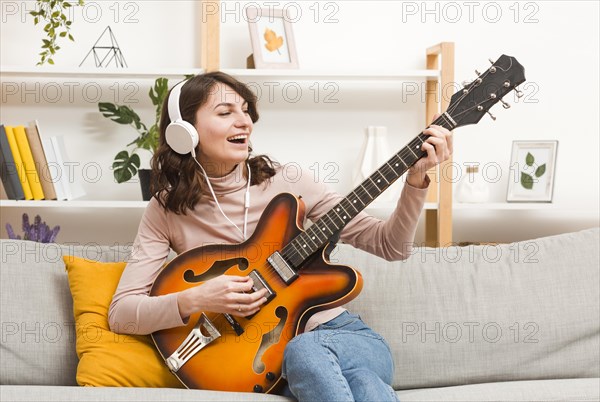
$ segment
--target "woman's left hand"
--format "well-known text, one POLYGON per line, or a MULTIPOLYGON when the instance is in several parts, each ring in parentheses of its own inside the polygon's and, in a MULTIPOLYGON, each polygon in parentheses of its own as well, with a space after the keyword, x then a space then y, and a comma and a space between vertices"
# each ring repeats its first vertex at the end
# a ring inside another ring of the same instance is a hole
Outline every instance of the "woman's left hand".
MULTIPOLYGON (((418 188, 423 188, 427 187, 427 171, 433 167, 449 159, 453 151, 452 144, 452 133, 444 127, 433 124, 422 132, 431 136, 423 143, 421 149, 428 154, 422 158, 414 165, 409 169, 406 181, 411 185, 418 188)), ((439 115, 433 116, 435 121, 439 115)))

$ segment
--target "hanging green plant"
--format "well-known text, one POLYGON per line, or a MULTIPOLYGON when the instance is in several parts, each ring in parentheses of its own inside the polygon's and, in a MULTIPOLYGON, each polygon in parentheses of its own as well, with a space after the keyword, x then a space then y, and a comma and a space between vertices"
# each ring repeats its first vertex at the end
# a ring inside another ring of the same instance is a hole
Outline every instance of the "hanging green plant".
MULTIPOLYGON (((60 48, 56 39, 68 37, 73 42, 74 38, 70 32, 72 22, 64 12, 73 6, 70 2, 63 0, 36 0, 37 10, 29 12, 34 18, 34 25, 38 25, 38 23, 45 23, 43 30, 47 34, 47 39, 42 39, 42 51, 40 54, 40 60, 36 65, 42 65, 45 63, 54 64, 53 57, 60 48)), ((82 7, 84 0, 77 0, 77 4, 82 7)))

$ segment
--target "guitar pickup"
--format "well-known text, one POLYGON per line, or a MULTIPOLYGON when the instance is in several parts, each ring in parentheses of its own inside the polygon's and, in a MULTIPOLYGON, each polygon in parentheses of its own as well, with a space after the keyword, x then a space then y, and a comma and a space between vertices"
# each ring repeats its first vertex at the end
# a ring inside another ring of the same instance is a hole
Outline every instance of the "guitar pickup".
POLYGON ((272 267, 279 275, 284 282, 289 285, 293 281, 298 277, 298 274, 294 271, 280 254, 277 251, 267 258, 268 262, 272 267))
POLYGON ((252 270, 248 276, 252 278, 253 282, 253 286, 252 291, 254 292, 259 291, 263 289, 267 289, 267 293, 265 296, 268 302, 275 297, 275 293, 262 276, 257 270, 252 270))

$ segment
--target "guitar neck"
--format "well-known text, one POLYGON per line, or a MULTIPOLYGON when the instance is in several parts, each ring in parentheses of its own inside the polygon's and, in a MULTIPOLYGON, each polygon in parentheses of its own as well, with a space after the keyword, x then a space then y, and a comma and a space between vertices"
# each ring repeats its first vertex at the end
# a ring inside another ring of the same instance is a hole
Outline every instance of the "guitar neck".
MULTIPOLYGON (((315 252, 323 247, 345 227, 350 221, 370 204, 420 159, 427 154, 420 148, 429 135, 420 133, 403 148, 352 191, 334 207, 315 222, 310 228, 293 239, 282 251, 283 257, 295 268, 299 268, 305 260, 315 252)), ((451 131, 454 127, 454 123, 443 114, 433 124, 445 127, 451 131)))

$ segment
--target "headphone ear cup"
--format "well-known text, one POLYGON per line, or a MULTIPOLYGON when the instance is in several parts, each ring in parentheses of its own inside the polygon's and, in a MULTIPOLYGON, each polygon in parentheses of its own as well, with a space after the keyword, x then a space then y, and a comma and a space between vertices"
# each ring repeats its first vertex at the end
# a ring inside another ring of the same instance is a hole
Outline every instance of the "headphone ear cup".
POLYGON ((165 133, 165 139, 168 145, 176 152, 180 154, 195 153, 195 149, 199 142, 199 136, 197 131, 193 125, 186 121, 182 120, 178 120, 170 123, 168 126, 165 133))

